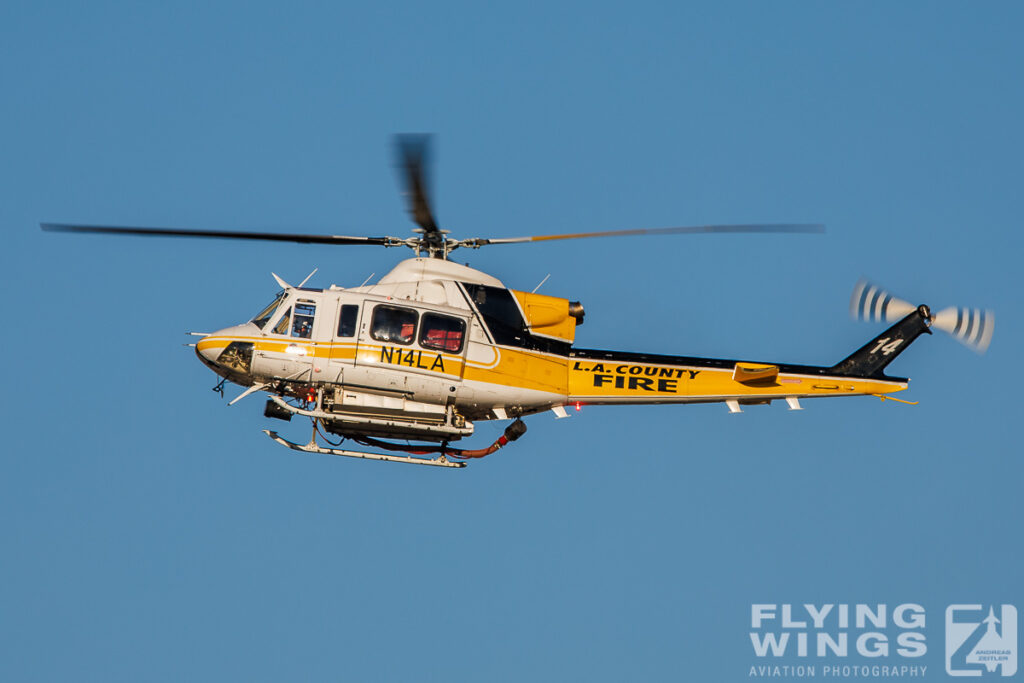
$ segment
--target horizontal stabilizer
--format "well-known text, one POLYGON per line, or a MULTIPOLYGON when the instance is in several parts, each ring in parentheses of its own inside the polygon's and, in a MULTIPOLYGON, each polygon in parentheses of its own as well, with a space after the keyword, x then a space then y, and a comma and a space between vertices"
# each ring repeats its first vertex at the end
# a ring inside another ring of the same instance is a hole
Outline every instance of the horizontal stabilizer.
POLYGON ((774 365, 741 362, 735 364, 732 380, 742 383, 748 383, 767 384, 774 383, 778 376, 779 372, 778 366, 774 365))

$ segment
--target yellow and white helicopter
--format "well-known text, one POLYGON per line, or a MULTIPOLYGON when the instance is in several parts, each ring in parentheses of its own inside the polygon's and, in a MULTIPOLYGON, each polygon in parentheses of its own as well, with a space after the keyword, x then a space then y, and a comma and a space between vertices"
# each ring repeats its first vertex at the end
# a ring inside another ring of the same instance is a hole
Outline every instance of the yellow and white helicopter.
POLYGON ((222 378, 246 388, 230 405, 257 391, 269 393, 264 415, 285 420, 304 415, 313 421, 313 436, 306 445, 288 441, 273 431, 264 430, 273 440, 294 450, 379 460, 462 468, 466 459, 486 456, 526 433, 525 416, 549 410, 564 418, 567 406, 722 402, 734 413, 744 405, 784 400, 792 410, 800 410, 800 399, 868 395, 880 397, 908 388, 908 379, 885 376, 883 369, 920 335, 939 327, 977 351, 985 351, 992 337, 995 317, 987 310, 949 308, 934 314, 926 305, 914 306, 862 281, 855 289, 850 307, 857 316, 896 323, 833 367, 676 356, 575 348, 576 328, 584 322, 584 308, 579 302, 509 288, 494 277, 448 259, 455 249, 576 238, 681 233, 818 232, 820 225, 723 225, 614 231, 492 239, 454 239, 438 227, 430 206, 426 173, 427 137, 399 136, 398 143, 410 212, 417 225, 412 238, 373 237, 121 227, 45 223, 43 230, 123 235, 176 236, 279 241, 329 245, 406 246, 417 252, 372 285, 318 289, 293 286, 274 275, 282 291, 251 320, 202 336, 194 346, 199 359, 222 378), (491 446, 473 451, 450 445, 473 434, 475 420, 514 420, 491 446), (330 443, 324 431, 376 451, 352 450, 330 443))

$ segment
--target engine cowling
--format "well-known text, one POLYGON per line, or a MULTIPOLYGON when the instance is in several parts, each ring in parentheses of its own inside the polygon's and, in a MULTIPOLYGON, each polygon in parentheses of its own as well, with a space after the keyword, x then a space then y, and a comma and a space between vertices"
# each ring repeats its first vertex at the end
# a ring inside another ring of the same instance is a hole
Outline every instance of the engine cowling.
POLYGON ((513 290, 509 290, 514 295, 524 314, 528 327, 533 334, 555 338, 573 343, 575 335, 575 328, 583 322, 584 312, 582 304, 561 298, 513 290))

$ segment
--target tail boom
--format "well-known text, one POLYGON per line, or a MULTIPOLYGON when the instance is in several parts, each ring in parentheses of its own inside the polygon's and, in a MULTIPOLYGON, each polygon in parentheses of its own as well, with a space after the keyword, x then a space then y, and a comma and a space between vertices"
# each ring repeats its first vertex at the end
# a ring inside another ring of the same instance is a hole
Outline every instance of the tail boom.
POLYGON ((907 389, 907 379, 883 377, 861 377, 837 372, 834 367, 796 365, 589 350, 573 350, 568 361, 568 403, 595 404, 651 404, 715 402, 762 403, 783 399, 886 394, 907 389))

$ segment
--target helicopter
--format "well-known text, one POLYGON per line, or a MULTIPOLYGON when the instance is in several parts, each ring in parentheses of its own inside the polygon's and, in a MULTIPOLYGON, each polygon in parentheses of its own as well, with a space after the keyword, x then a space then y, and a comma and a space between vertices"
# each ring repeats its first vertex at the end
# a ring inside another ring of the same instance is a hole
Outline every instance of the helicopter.
POLYGON ((921 335, 941 329, 976 351, 984 352, 993 337, 994 317, 991 311, 951 307, 935 313, 926 305, 914 305, 864 281, 856 284, 850 310, 857 317, 894 324, 831 367, 576 348, 576 332, 586 316, 581 302, 510 288, 495 277, 451 260, 453 251, 497 245, 601 237, 709 233, 812 233, 824 230, 817 224, 708 225, 495 238, 455 239, 435 221, 428 184, 429 136, 406 135, 395 138, 409 213, 416 226, 411 237, 329 235, 42 223, 43 231, 116 235, 236 239, 324 245, 406 247, 416 252, 374 283, 351 287, 306 288, 311 275, 295 286, 272 274, 281 289, 273 300, 248 321, 200 336, 192 346, 199 360, 219 376, 218 392, 228 381, 244 389, 228 406, 258 391, 267 393, 264 416, 286 421, 304 416, 313 422, 309 443, 292 442, 270 429, 263 431, 275 442, 297 451, 375 460, 456 468, 493 453, 526 434, 524 417, 547 411, 566 418, 569 406, 722 403, 734 414, 745 406, 784 401, 791 410, 801 410, 801 399, 866 395, 908 403, 889 394, 908 389, 908 379, 885 375, 884 369, 921 335), (512 420, 499 438, 485 448, 465 449, 451 444, 473 435, 475 421, 512 420))

